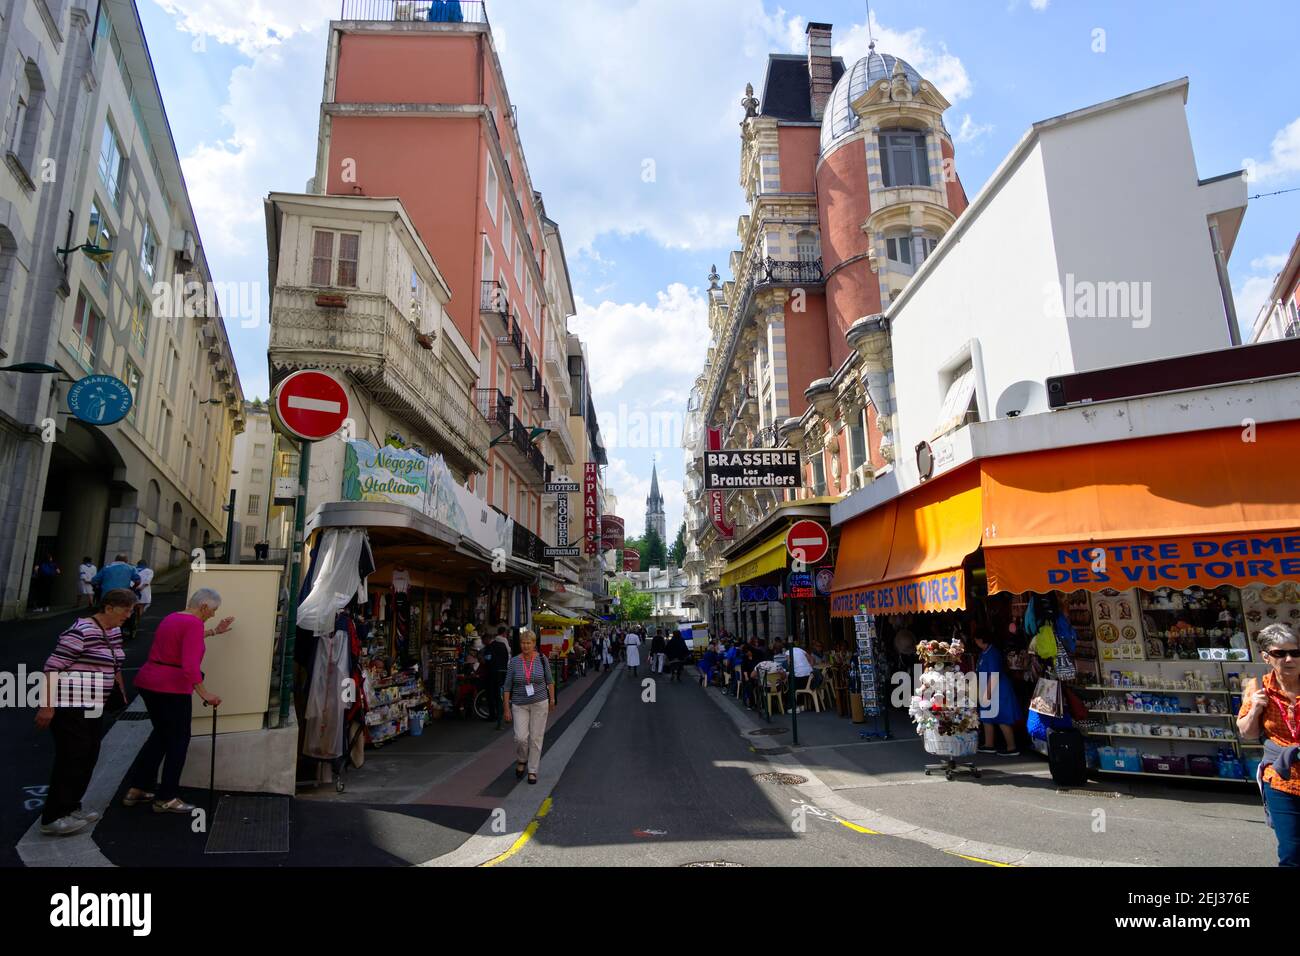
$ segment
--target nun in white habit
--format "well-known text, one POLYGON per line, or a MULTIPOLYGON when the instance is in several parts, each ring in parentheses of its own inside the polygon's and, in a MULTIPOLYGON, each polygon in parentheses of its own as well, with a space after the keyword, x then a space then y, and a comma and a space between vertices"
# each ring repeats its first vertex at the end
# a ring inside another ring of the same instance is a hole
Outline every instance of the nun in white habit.
POLYGON ((638 634, 634 631, 628 631, 624 639, 624 643, 626 650, 626 662, 630 672, 634 677, 638 676, 638 671, 640 660, 639 648, 642 642, 638 634))

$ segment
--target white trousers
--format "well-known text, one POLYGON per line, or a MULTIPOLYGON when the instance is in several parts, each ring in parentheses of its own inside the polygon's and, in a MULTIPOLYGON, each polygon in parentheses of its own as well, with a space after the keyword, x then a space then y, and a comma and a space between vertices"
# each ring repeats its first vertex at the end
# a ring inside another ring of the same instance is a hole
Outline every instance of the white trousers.
POLYGON ((535 775, 538 771, 549 712, 549 701, 545 700, 529 705, 511 705, 516 749, 516 761, 527 763, 528 772, 535 775))

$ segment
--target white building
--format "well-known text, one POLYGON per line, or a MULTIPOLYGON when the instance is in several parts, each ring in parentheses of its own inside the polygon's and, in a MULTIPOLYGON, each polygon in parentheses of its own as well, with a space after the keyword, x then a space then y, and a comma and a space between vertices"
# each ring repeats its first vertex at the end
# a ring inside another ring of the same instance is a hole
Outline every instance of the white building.
POLYGON ((1251 342, 1261 342, 1300 336, 1300 235, 1299 233, 1284 265, 1275 278, 1267 300, 1255 318, 1251 336, 1251 342))
MULTIPOLYGON (((263 542, 271 543, 271 514, 274 507, 277 445, 277 437, 268 407, 260 402, 245 403, 246 428, 235 440, 230 487, 234 492, 237 549, 240 563, 254 560, 256 544, 263 542)), ((283 547, 278 540, 275 547, 283 547)))
MULTIPOLYGON (((223 506, 234 436, 243 428, 243 399, 221 313, 135 5, 131 0, 16 0, 5 5, 0 25, 0 92, 7 170, 0 179, 0 360, 6 365, 37 363, 56 367, 60 374, 0 374, 0 575, 0 614, 10 616, 22 610, 36 554, 53 553, 65 571, 56 588, 55 603, 72 603, 76 577, 67 573, 87 554, 100 563, 121 551, 161 569, 190 560, 191 551, 224 538, 223 506), (112 375, 126 384, 134 400, 129 416, 118 424, 91 427, 67 415, 67 383, 91 374, 112 375), (109 252, 91 259, 84 245, 109 252)), ((256 318, 255 290, 235 290, 234 298, 256 318)))
POLYGON ((621 577, 631 582, 639 592, 646 593, 652 597, 653 605, 649 622, 665 630, 670 631, 684 623, 694 619, 695 608, 682 604, 690 581, 686 572, 675 568, 651 568, 644 571, 622 572, 621 577))

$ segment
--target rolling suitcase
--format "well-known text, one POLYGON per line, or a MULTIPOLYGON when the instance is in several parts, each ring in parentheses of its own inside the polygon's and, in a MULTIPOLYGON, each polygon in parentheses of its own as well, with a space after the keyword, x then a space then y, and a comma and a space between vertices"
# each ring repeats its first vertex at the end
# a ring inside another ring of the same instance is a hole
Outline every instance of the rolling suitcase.
POLYGON ((1048 752, 1050 773, 1055 783, 1065 786, 1081 786, 1087 783, 1087 774, 1085 740, 1084 734, 1075 728, 1048 731, 1048 752))

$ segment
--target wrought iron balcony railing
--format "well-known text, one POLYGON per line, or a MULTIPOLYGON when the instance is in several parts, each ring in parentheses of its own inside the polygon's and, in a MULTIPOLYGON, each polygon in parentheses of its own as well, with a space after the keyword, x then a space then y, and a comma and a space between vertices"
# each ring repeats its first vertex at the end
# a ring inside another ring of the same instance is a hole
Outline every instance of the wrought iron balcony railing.
POLYGON ((430 22, 488 24, 485 0, 398 0, 342 0, 340 19, 356 21, 426 21, 430 22))
POLYGON ((505 397, 498 389, 475 389, 475 395, 477 408, 484 420, 500 432, 510 431, 512 427, 512 401, 505 397))

